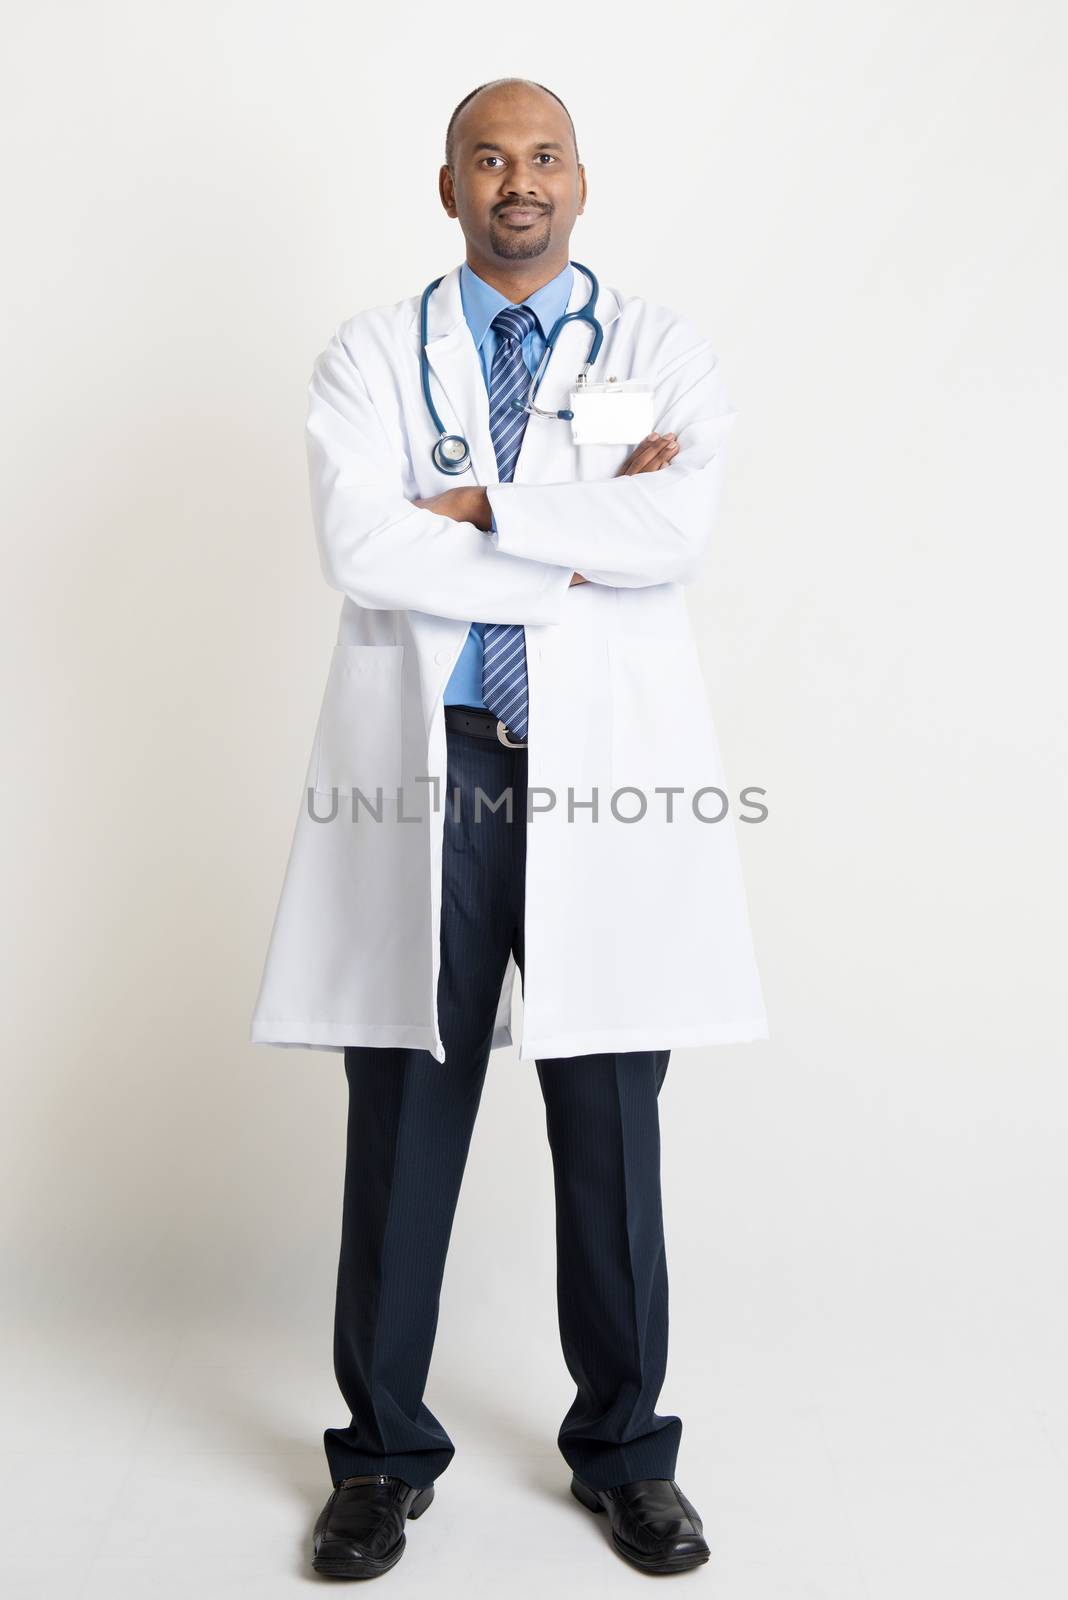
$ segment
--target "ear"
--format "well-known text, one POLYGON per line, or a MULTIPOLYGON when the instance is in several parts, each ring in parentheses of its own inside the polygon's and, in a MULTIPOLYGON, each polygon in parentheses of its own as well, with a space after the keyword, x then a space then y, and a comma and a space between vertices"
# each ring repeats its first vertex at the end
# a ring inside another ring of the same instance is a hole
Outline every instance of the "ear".
POLYGON ((443 206, 447 214, 454 218, 458 215, 455 200, 455 191, 451 172, 447 164, 443 164, 439 171, 439 195, 443 206))
POLYGON ((579 204, 577 210, 577 214, 582 214, 584 210, 587 196, 587 185, 586 170, 583 164, 579 163, 578 167, 579 179, 579 204))

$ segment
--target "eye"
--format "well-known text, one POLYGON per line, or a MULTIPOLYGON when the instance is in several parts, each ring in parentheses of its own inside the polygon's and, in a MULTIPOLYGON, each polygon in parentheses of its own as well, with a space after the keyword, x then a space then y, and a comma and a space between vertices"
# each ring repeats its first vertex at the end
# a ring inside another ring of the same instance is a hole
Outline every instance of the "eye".
POLYGON ((498 156, 488 156, 482 159, 485 161, 500 161, 502 158, 498 156))
POLYGON ((550 162, 555 162, 557 158, 549 152, 539 152, 539 159, 543 157, 550 162))

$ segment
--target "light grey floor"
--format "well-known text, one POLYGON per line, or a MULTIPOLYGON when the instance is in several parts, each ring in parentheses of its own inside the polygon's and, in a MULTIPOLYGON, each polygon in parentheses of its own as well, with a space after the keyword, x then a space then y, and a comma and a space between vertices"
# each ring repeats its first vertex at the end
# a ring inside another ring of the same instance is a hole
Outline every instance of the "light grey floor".
MULTIPOLYGON (((799 1396, 796 1362, 759 1348, 720 1352, 716 1375, 702 1368, 686 1338, 682 1370, 672 1369, 671 1402, 686 1418, 679 1481, 705 1517, 712 1562, 678 1581, 727 1600, 899 1600, 921 1596, 1063 1598, 1068 1586, 1063 1530, 1068 1494, 1068 1407, 1044 1406, 1027 1390, 1033 1375, 1017 1369, 994 1397, 978 1369, 935 1358, 913 1365, 870 1349, 831 1372, 806 1361, 808 1395, 799 1396)), ((72 1600, 292 1594, 320 1581, 308 1570, 308 1533, 328 1489, 318 1430, 339 1412, 324 1349, 329 1317, 279 1314, 249 1339, 250 1324, 179 1327, 144 1304, 121 1320, 45 1325, 18 1347, 6 1370, 0 1589, 5 1596, 54 1596, 72 1600)), ((380 1582, 396 1593, 608 1596, 652 1581, 624 1566, 606 1543, 604 1523, 574 1502, 554 1442, 555 1418, 570 1389, 540 1324, 525 1382, 487 1360, 485 1342, 470 1365, 454 1345, 436 1365, 428 1398, 459 1446, 429 1513, 409 1528, 409 1547, 400 1565, 380 1582)))
MULTIPOLYGON (((972 1058, 874 1057, 831 1071, 820 1056, 761 1067, 752 1058, 673 1062, 662 1099, 664 1201, 670 1288, 670 1362, 658 1409, 684 1419, 677 1479, 704 1517, 713 1559, 671 1582, 720 1600, 1059 1600, 1068 1595, 1068 1431, 1061 1071, 1055 1066, 981 1071, 972 1058)), ((120 1095, 101 1096, 102 1068, 82 1062, 61 1093, 46 1074, 33 1077, 46 1109, 3 1220, 25 1246, 9 1256, 0 1394, 0 1600, 206 1600, 298 1594, 325 1583, 310 1571, 310 1531, 329 1490, 321 1430, 346 1419, 333 1377, 331 1344, 343 1174, 345 1082, 336 1062, 300 1062, 280 1052, 221 1073, 206 1053, 200 1083, 179 1062, 166 1077, 147 1054, 120 1095)), ((555 1435, 575 1392, 561 1355, 556 1311, 553 1176, 536 1073, 502 1052, 488 1076, 450 1246, 427 1400, 457 1445, 430 1511, 410 1527, 408 1551, 376 1592, 570 1599, 633 1592, 654 1580, 625 1566, 607 1543, 605 1524, 574 1501, 555 1435)))

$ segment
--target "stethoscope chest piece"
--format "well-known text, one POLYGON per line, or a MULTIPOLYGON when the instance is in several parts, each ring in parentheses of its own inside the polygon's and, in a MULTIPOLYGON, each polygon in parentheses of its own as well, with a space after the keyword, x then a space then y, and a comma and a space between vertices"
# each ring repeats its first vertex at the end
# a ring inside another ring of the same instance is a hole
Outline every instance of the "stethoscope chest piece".
POLYGON ((470 452, 466 440, 460 436, 444 434, 436 443, 433 449, 433 461, 438 470, 448 475, 456 475, 466 471, 470 463, 470 452))

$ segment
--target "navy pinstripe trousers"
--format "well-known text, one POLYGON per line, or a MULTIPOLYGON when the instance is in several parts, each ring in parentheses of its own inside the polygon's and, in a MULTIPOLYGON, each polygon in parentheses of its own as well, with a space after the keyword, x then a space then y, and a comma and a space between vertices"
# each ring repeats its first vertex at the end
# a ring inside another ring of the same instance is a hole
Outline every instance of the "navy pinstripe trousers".
MULTIPOLYGON (((443 844, 439 1017, 447 1060, 439 1064, 426 1050, 348 1046, 343 1054, 349 1094, 343 1215, 334 1334, 334 1366, 352 1423, 323 1434, 332 1481, 370 1471, 396 1475, 421 1488, 444 1472, 456 1447, 422 1399, 430 1365, 448 1244, 489 1056, 496 1007, 510 950, 523 974, 523 898, 526 844, 526 751, 449 729, 443 844), (473 820, 476 785, 492 800, 512 786, 513 822, 502 807, 473 820)), ((666 1049, 537 1060, 555 1176, 558 1317, 563 1353, 577 1392, 559 1430, 558 1445, 568 1465, 590 1486, 607 1487, 641 1478, 674 1478, 682 1422, 654 1411, 667 1366, 668 1289, 661 1200, 658 1098, 670 1055, 666 1049)))

